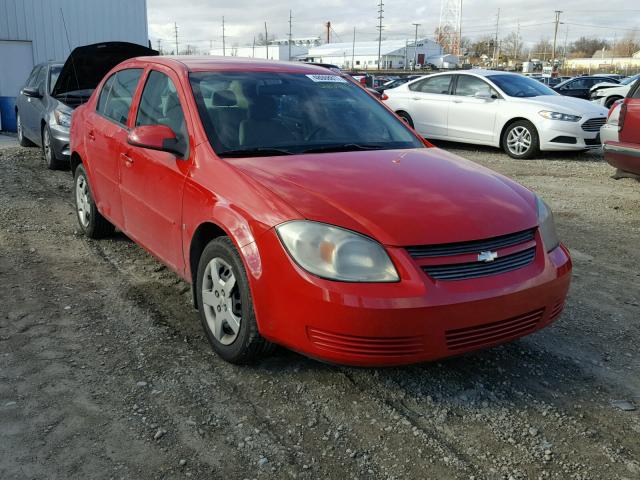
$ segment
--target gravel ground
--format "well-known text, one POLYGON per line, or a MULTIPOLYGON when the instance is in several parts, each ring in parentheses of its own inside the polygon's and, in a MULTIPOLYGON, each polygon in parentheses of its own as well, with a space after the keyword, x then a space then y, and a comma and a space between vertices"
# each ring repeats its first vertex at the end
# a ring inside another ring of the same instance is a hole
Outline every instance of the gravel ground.
POLYGON ((0 431, 0 479, 140 478, 182 478, 507 479, 640 479, 640 270, 640 183, 632 179, 611 180, 612 169, 596 155, 548 155, 540 161, 514 161, 495 150, 441 144, 445 148, 506 174, 542 194, 555 210, 559 232, 574 255, 575 275, 565 312, 553 326, 517 342, 449 360, 402 368, 360 369, 325 365, 282 349, 256 367, 234 367, 212 354, 191 304, 189 286, 122 235, 95 243, 77 234, 69 172, 47 172, 37 150, 0 145, 0 431))

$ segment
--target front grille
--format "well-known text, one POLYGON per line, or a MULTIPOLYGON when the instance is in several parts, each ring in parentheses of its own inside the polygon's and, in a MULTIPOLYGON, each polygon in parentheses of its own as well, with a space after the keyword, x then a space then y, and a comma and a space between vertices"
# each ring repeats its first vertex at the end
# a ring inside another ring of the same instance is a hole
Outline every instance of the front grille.
POLYGON ((459 280, 475 278, 504 273, 529 265, 534 260, 535 254, 535 246, 516 253, 497 258, 490 262, 475 262, 441 265, 427 265, 421 267, 431 278, 438 280, 459 280))
POLYGON ((357 355, 375 357, 415 355, 421 353, 425 350, 424 339, 420 336, 388 337, 367 337, 355 336, 333 333, 308 327, 307 332, 309 340, 317 347, 321 349, 343 354, 357 355))
POLYGON ((598 132, 602 126, 607 122, 605 117, 600 118, 593 118, 586 121, 582 124, 582 130, 589 132, 598 132))
POLYGON ((544 314, 544 309, 539 309, 526 314, 510 318, 506 320, 464 328, 449 330, 445 331, 445 336, 447 345, 450 350, 458 350, 478 347, 483 345, 507 340, 508 339, 522 336, 534 330, 544 314))
POLYGON ((519 232, 486 239, 444 244, 439 244, 407 247, 406 249, 411 256, 416 259, 423 258, 449 256, 473 253, 478 253, 482 251, 493 250, 504 248, 534 240, 535 236, 534 228, 519 232))

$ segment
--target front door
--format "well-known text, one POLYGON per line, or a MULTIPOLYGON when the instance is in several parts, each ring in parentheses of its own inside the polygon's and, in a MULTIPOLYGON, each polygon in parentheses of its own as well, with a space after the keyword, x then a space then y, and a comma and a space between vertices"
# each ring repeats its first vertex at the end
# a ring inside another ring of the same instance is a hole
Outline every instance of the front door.
MULTIPOLYGON (((26 97, 21 109, 20 114, 23 131, 26 137, 40 145, 42 141, 41 122, 43 116, 44 104, 44 98, 26 97)), ((37 89, 41 96, 45 94, 45 82, 48 69, 45 64, 38 71, 34 78, 29 81, 27 86, 37 89)))
POLYGON ((449 109, 448 122, 448 135, 451 139, 467 142, 471 140, 489 144, 494 143, 495 138, 495 118, 501 101, 497 92, 485 81, 480 78, 471 75, 459 74, 457 80, 449 109))
MULTIPOLYGON (((190 162, 188 153, 185 158, 179 158, 174 154, 130 145, 120 158, 120 169, 121 173, 120 188, 123 203, 126 232, 175 270, 180 272, 184 267, 181 230, 182 214, 182 197, 184 185, 190 162)), ((175 88, 179 83, 171 70, 156 65, 148 74, 138 103, 135 126, 154 125, 167 125, 173 130, 180 142, 189 145, 189 136, 183 108, 183 93, 175 88)))

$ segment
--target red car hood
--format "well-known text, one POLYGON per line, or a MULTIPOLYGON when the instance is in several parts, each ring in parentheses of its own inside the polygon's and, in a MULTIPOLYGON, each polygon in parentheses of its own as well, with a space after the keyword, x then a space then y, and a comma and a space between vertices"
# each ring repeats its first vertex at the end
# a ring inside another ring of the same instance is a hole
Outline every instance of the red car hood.
POLYGON ((533 227, 538 223, 533 194, 518 184, 490 170, 437 148, 410 150, 387 150, 364 152, 309 154, 296 156, 258 157, 229 160, 232 164, 281 197, 307 219, 336 225, 366 234, 387 245, 403 246, 463 241, 486 238, 511 233, 533 227))

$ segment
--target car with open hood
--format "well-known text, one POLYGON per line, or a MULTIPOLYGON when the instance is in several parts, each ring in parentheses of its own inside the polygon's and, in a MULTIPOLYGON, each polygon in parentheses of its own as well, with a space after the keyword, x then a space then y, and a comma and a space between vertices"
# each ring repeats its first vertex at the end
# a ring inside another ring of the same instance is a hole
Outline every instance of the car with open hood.
POLYGON ((502 175, 432 146, 354 81, 317 66, 230 57, 141 57, 123 62, 107 74, 90 99, 73 113, 71 133, 71 161, 77 217, 82 232, 95 239, 119 229, 190 283, 203 328, 215 352, 228 362, 243 363, 262 357, 277 344, 325 361, 356 365, 398 365, 440 358, 510 341, 549 325, 560 316, 570 282, 571 260, 556 232, 550 207, 534 193, 502 175))
POLYGON ((594 102, 606 107, 607 108, 611 108, 617 101, 625 98, 635 82, 640 81, 640 73, 623 79, 618 84, 609 82, 605 82, 594 85, 590 91, 590 99, 594 102))
POLYGON ((129 58, 142 55, 157 55, 156 51, 140 45, 124 42, 107 42, 75 48, 64 63, 52 61, 43 63, 35 66, 16 100, 16 114, 18 141, 23 146, 40 146, 48 168, 53 169, 64 167, 69 162, 69 130, 73 109, 90 99, 93 90, 107 72, 120 62, 129 58))

